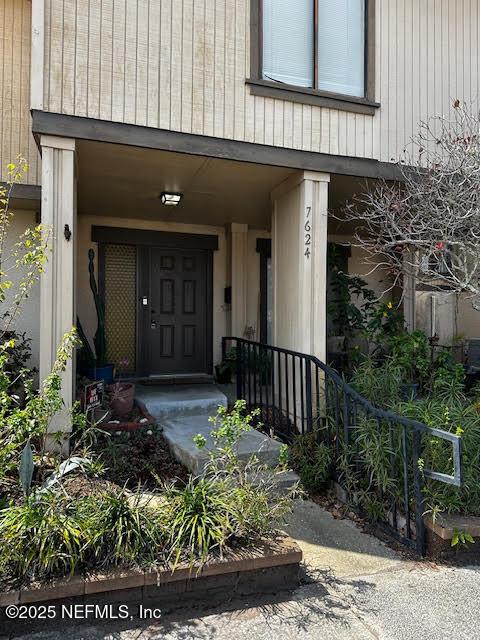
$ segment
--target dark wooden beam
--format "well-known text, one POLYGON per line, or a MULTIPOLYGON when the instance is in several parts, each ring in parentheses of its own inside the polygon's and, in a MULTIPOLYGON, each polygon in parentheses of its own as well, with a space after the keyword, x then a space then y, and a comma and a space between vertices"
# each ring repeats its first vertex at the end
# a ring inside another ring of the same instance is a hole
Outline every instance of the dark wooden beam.
POLYGON ((198 135, 101 120, 32 110, 33 132, 38 141, 40 135, 54 135, 84 140, 124 145, 236 161, 295 169, 315 171, 366 178, 384 178, 390 180, 402 180, 401 170, 396 164, 381 162, 373 159, 326 154, 198 135))

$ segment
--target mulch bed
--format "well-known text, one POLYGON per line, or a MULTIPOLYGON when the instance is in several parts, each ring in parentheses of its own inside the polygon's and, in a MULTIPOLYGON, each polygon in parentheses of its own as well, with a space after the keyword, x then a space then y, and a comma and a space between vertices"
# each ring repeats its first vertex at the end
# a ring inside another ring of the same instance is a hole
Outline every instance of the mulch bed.
POLYGON ((132 489, 137 488, 139 484, 147 488, 153 488, 158 487, 158 481, 186 481, 189 474, 185 467, 174 459, 163 436, 156 430, 144 429, 128 433, 101 435, 97 442, 96 451, 105 467, 104 479, 121 486, 125 485, 132 489))

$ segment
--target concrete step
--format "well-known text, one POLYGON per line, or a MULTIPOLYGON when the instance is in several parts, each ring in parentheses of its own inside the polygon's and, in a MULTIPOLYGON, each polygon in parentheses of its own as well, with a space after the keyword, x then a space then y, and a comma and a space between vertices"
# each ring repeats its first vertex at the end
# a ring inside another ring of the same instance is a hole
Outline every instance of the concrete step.
POLYGON ((151 415, 161 422, 189 416, 211 416, 216 414, 219 406, 227 407, 227 397, 215 385, 201 384, 184 386, 180 385, 144 385, 138 384, 136 390, 136 398, 144 404, 151 415))
MULTIPOLYGON (((193 473, 198 475, 202 473, 209 458, 209 453, 213 448, 214 444, 210 434, 214 427, 206 415, 195 415, 180 417, 163 421, 161 425, 163 429, 163 434, 174 456, 193 473), (206 447, 199 450, 192 439, 198 434, 202 435, 207 441, 206 447)), ((243 434, 237 446, 237 452, 240 459, 246 462, 254 453, 262 463, 270 467, 275 467, 278 462, 281 447, 281 443, 277 442, 255 430, 252 430, 243 434)))
MULTIPOLYGON (((275 478, 273 485, 274 491, 278 494, 284 494, 296 486, 300 487, 300 478, 294 471, 290 470, 286 470, 278 473, 275 478)), ((266 474, 263 472, 257 476, 259 485, 265 478, 266 481, 266 474)))

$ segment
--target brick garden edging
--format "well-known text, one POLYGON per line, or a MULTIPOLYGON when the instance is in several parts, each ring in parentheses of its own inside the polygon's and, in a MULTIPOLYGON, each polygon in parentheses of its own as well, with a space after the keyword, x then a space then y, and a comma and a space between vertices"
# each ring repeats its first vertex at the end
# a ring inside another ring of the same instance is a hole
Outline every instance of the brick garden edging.
POLYGON ((108 594, 110 602, 117 595, 119 599, 140 599, 176 595, 194 591, 198 597, 202 592, 202 585, 208 590, 219 586, 232 587, 230 592, 238 592, 234 587, 242 584, 242 577, 247 579, 247 583, 254 586, 256 579, 260 581, 263 590, 267 586, 271 576, 272 587, 291 586, 298 578, 299 566, 302 559, 302 552, 296 543, 286 535, 279 535, 275 541, 263 541, 254 548, 241 549, 237 551, 228 550, 223 558, 206 563, 202 567, 195 565, 191 568, 186 565, 180 565, 173 573, 170 569, 145 571, 139 570, 121 570, 100 574, 90 575, 85 578, 78 576, 58 580, 48 584, 30 585, 24 589, 0 593, 0 607, 74 598, 82 601, 108 594))
POLYGON ((471 562, 476 564, 480 563, 480 518, 473 516, 465 516, 457 514, 439 514, 434 521, 429 515, 425 520, 427 539, 427 553, 429 557, 433 559, 466 562, 471 562), (459 544, 458 548, 452 548, 451 543, 455 530, 469 533, 475 540, 475 544, 469 544, 465 547, 459 544))

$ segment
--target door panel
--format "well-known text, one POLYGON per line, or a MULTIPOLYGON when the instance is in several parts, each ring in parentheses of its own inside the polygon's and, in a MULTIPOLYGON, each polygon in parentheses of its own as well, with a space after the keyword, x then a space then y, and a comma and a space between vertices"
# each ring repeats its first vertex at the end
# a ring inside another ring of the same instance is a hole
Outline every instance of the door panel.
POLYGON ((148 314, 148 320, 145 324, 145 337, 147 349, 147 374, 153 375, 208 372, 208 351, 210 326, 209 317, 208 254, 204 252, 187 251, 171 249, 151 248, 149 252, 149 282, 150 296, 148 314))

